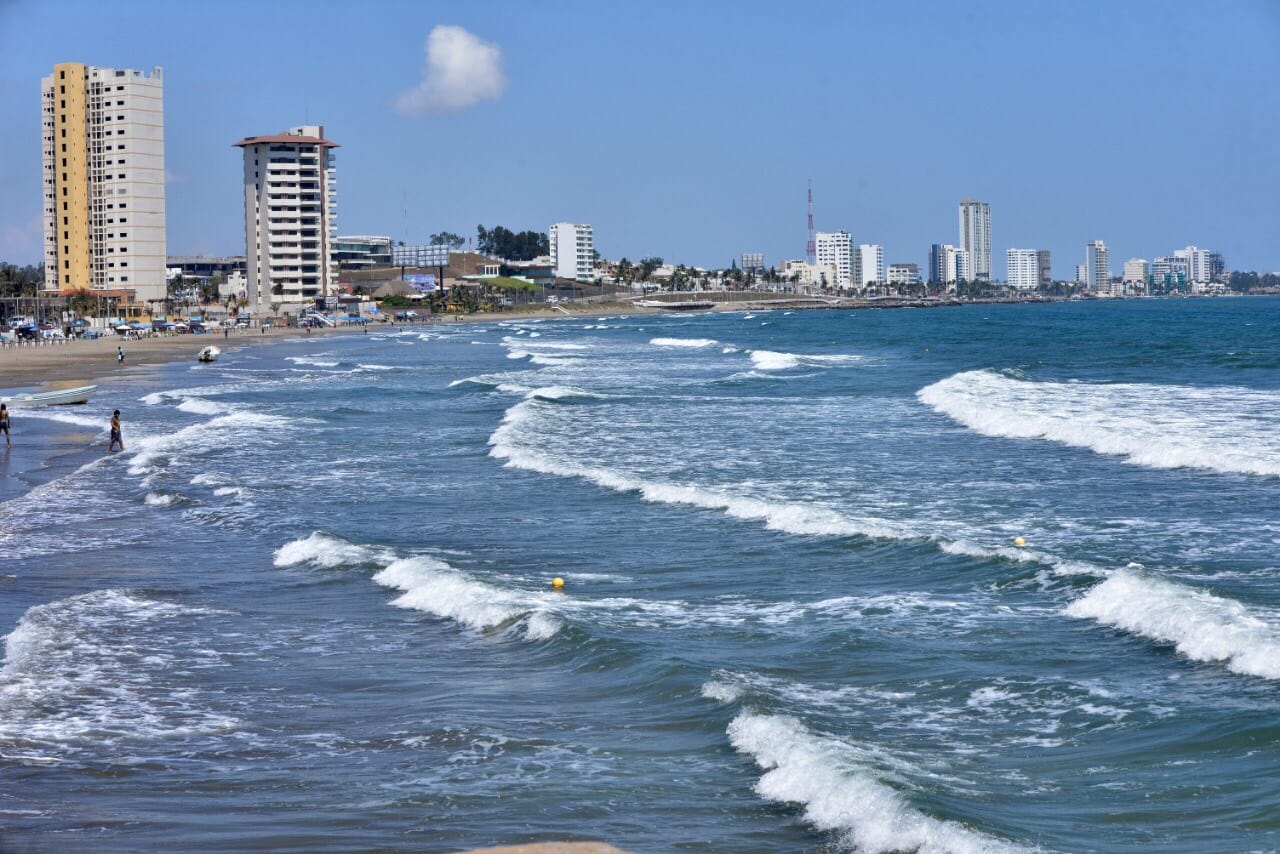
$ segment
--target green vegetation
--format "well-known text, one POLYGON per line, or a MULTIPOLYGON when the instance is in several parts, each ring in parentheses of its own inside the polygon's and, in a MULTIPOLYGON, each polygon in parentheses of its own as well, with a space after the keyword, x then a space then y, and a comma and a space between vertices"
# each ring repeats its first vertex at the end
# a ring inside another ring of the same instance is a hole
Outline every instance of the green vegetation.
POLYGON ((1255 290, 1275 290, 1280 289, 1280 274, 1276 273, 1261 274, 1251 271, 1246 271, 1231 272, 1227 285, 1230 290, 1243 293, 1255 290))
POLYGON ((505 290, 525 292, 535 290, 538 286, 528 281, 510 277, 499 276, 500 277, 485 278, 482 283, 487 286, 505 290))
POLYGON ((446 245, 453 249, 460 249, 465 243, 465 238, 452 232, 443 231, 431 235, 429 239, 432 245, 446 245))
POLYGON ((515 233, 502 226, 496 226, 490 230, 481 224, 477 228, 477 248, 480 253, 492 257, 518 261, 527 261, 550 252, 548 235, 542 232, 526 231, 515 233))

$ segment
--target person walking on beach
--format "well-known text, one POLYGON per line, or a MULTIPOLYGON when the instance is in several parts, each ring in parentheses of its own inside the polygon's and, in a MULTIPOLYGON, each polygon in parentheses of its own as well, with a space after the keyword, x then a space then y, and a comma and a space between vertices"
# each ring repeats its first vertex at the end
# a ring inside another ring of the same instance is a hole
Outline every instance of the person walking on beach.
POLYGON ((119 450, 123 452, 125 449, 122 438, 120 415, 120 411, 118 409, 114 411, 110 424, 110 432, 111 436, 110 443, 109 452, 113 452, 117 449, 114 447, 119 443, 119 450))
POLYGON ((122 346, 118 346, 118 364, 123 364, 125 358, 125 354, 122 346))
POLYGON ((7 447, 11 447, 10 426, 10 414, 5 403, 0 403, 0 433, 3 433, 6 439, 7 447))

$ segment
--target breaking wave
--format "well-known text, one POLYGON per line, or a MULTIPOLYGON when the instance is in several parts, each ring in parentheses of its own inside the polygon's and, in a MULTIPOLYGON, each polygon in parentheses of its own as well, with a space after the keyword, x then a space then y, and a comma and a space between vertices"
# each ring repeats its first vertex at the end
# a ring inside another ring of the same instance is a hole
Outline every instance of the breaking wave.
POLYGON ((1202 662, 1222 662, 1233 672, 1269 679, 1280 679, 1280 625, 1251 610, 1240 602, 1153 576, 1140 570, 1127 568, 1116 572, 1065 608, 1068 615, 1088 619, 1160 642, 1173 644, 1178 652, 1190 659, 1202 662))
POLYGON ((998 437, 1044 439, 1122 458, 1131 463, 1157 469, 1185 467, 1258 475, 1280 475, 1280 396, 1273 392, 1236 387, 1195 387, 1146 384, 1105 384, 1038 382, 1017 379, 992 371, 961 372, 922 389, 916 394, 920 401, 978 433, 998 437))
POLYGON ((714 345, 718 343, 715 339, 695 338, 687 339, 664 337, 656 337, 651 339, 649 343, 655 346, 677 348, 702 348, 714 345))
POLYGON ((379 584, 402 592, 391 604, 428 613, 476 630, 495 630, 519 627, 527 641, 550 639, 563 625, 553 612, 554 594, 541 594, 502 587, 477 579, 439 559, 424 555, 398 557, 392 549, 359 545, 329 534, 318 531, 286 544, 276 551, 273 564, 279 568, 306 564, 326 568, 368 565, 381 567, 372 579, 379 584))
POLYGON ((807 355, 761 350, 751 350, 749 355, 756 369, 763 371, 780 371, 803 367, 828 367, 866 362, 866 357, 852 354, 818 355, 807 355))
POLYGON ((764 773, 756 785, 756 793, 768 800, 802 805, 805 819, 819 829, 838 833, 843 844, 859 852, 889 852, 910 851, 926 854, 1027 851, 1024 847, 973 829, 961 823, 935 818, 915 808, 898 788, 887 781, 894 776, 883 770, 885 758, 870 750, 829 737, 814 735, 793 717, 742 712, 729 724, 728 733, 733 748, 752 757, 764 773))

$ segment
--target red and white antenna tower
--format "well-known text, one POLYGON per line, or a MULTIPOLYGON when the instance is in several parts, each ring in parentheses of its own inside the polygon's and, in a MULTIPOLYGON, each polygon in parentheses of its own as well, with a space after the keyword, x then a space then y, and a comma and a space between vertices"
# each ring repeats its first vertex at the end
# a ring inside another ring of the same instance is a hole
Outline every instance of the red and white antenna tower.
POLYGON ((807 225, 808 231, 807 254, 807 262, 811 265, 816 263, 816 246, 813 207, 813 201, 812 182, 809 178, 808 187, 808 216, 807 225))

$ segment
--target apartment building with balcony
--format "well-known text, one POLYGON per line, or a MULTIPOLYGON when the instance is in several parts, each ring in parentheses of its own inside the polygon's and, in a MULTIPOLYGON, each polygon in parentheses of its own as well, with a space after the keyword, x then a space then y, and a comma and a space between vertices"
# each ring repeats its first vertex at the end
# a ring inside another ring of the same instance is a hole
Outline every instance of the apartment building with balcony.
POLYGON ((593 280, 595 259, 593 231, 591 225, 560 222, 551 225, 548 231, 551 263, 556 277, 581 281, 593 280))
POLYGON ((330 296, 338 277, 333 254, 336 232, 335 143, 324 138, 323 126, 303 125, 279 134, 246 138, 234 144, 242 149, 246 245, 246 288, 250 310, 256 315, 276 304, 285 311, 330 296))
POLYGON ((72 62, 55 64, 53 74, 42 79, 41 91, 45 291, 62 292, 86 289, 131 292, 138 303, 165 299, 166 240, 162 69, 156 66, 149 75, 141 71, 98 67, 72 62))

